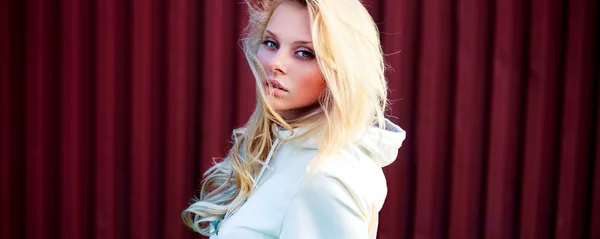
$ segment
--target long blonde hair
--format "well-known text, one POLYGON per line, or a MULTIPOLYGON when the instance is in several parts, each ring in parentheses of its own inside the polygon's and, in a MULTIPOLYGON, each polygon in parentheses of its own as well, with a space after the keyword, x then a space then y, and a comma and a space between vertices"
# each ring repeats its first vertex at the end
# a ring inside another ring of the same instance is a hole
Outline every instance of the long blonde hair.
POLYGON ((325 159, 327 155, 334 153, 361 136, 370 126, 384 127, 385 114, 387 105, 387 85, 384 74, 385 66, 377 27, 370 15, 359 0, 263 0, 257 4, 253 4, 246 0, 249 11, 249 22, 242 40, 244 52, 257 83, 256 87, 257 103, 253 113, 244 127, 233 131, 232 137, 233 145, 225 159, 216 163, 206 172, 199 196, 182 214, 183 222, 195 231, 208 236, 215 233, 209 222, 222 220, 240 208, 252 191, 254 182, 263 165, 274 139, 271 128, 274 123, 289 130, 299 126, 310 126, 310 130, 299 138, 309 137, 317 132, 321 132, 318 160, 325 159), (262 83, 266 78, 266 74, 256 55, 268 22, 275 8, 283 1, 292 1, 307 7, 310 17, 312 38, 318 66, 327 86, 319 99, 319 107, 300 118, 290 121, 285 120, 270 106, 262 83))

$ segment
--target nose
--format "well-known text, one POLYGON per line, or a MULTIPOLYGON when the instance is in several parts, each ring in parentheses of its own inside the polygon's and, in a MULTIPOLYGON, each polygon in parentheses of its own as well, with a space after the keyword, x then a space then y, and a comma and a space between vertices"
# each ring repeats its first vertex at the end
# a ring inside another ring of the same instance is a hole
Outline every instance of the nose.
POLYGON ((280 49, 279 51, 275 52, 269 63, 269 70, 275 74, 281 74, 283 75, 287 74, 286 63, 286 58, 284 53, 285 52, 280 49))

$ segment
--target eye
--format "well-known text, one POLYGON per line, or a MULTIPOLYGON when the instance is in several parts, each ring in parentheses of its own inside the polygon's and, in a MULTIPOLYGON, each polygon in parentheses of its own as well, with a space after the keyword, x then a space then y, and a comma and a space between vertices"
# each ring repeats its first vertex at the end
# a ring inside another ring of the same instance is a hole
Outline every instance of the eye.
POLYGON ((268 48, 272 49, 276 49, 278 48, 278 44, 275 42, 269 39, 267 39, 262 42, 262 44, 263 44, 268 48))
POLYGON ((305 50, 301 50, 296 52, 296 55, 301 58, 304 59, 308 60, 309 59, 313 59, 315 58, 315 54, 309 51, 305 50))

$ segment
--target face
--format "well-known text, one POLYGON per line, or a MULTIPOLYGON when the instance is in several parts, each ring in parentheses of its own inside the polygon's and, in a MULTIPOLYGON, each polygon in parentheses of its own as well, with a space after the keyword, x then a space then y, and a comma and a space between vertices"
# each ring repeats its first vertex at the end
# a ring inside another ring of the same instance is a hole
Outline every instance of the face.
POLYGON ((319 71, 315 56, 310 29, 310 24, 308 11, 305 7, 293 2, 284 1, 274 11, 268 23, 262 39, 262 43, 257 53, 258 58, 267 73, 268 78, 267 82, 263 82, 268 99, 273 106, 283 117, 288 119, 300 116, 301 114, 318 106, 318 98, 325 88, 325 83, 319 71))

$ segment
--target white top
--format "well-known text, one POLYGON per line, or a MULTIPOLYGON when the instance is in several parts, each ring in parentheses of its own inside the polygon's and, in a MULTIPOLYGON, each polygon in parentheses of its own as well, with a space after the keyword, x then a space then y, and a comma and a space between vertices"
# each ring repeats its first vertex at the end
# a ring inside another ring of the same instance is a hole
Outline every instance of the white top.
MULTIPOLYGON (((397 155, 397 151, 405 137, 405 132, 399 127, 386 119, 386 131, 372 126, 360 141, 360 145, 349 147, 327 159, 325 164, 317 169, 312 176, 307 177, 306 170, 309 163, 316 155, 318 146, 315 140, 295 141, 280 143, 282 139, 291 137, 291 132, 274 127, 275 135, 280 135, 275 141, 266 161, 269 167, 258 176, 258 184, 252 194, 238 211, 219 223, 217 235, 213 235, 209 239, 253 239, 274 238, 293 239, 291 238, 331 239, 376 238, 378 222, 378 214, 383 205, 387 192, 387 187, 382 168, 393 162, 397 155)), ((299 134, 303 129, 294 129, 299 134)))

